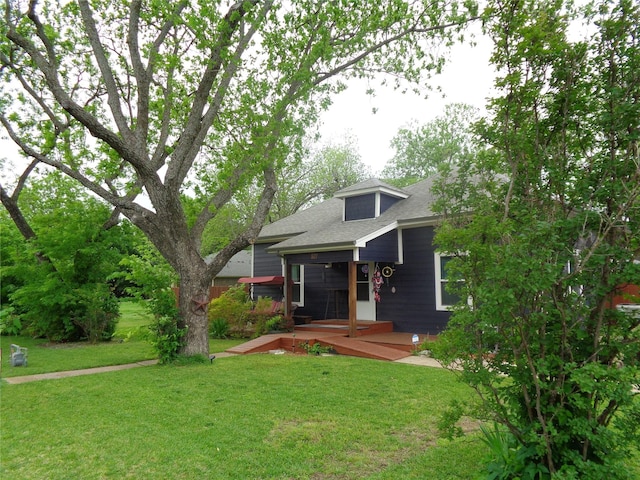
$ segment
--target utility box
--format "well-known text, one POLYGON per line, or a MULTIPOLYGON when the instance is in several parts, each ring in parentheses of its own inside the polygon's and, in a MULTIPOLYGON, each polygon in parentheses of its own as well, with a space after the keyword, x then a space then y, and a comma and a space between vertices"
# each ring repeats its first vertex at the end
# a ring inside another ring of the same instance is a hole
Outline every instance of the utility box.
POLYGON ((11 344, 10 348, 11 348, 10 364, 12 367, 19 366, 27 366, 27 348, 21 347, 15 344, 11 344))

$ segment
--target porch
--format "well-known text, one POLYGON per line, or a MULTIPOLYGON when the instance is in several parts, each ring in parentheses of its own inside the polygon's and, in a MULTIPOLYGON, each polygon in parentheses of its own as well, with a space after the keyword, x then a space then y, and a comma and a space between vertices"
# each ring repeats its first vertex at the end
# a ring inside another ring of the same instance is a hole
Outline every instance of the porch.
MULTIPOLYGON (((375 321, 357 321, 357 337, 349 337, 349 320, 321 320, 295 326, 294 332, 284 333, 268 334, 229 349, 228 353, 243 354, 266 352, 273 350, 283 350, 294 353, 304 353, 303 344, 312 345, 316 343, 326 347, 331 347, 337 354, 390 361, 395 361, 410 356, 415 348, 412 333, 393 332, 393 322, 375 321)), ((420 344, 427 339, 428 335, 418 334, 420 344)))

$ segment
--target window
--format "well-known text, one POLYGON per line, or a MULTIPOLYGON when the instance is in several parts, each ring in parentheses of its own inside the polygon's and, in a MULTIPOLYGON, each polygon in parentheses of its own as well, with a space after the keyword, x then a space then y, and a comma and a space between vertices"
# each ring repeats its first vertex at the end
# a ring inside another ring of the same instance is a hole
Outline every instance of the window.
POLYGON ((301 307, 304 306, 304 265, 297 265, 293 264, 295 265, 291 265, 292 276, 291 281, 293 282, 292 289, 292 303, 294 303, 301 307))
POLYGON ((357 301, 369 301, 370 297, 369 298, 371 287, 370 289, 369 272, 369 263, 363 264, 357 264, 356 286, 357 296, 357 301))
POLYGON ((458 295, 448 292, 446 287, 449 280, 447 272, 447 263, 454 257, 450 255, 442 254, 435 252, 435 276, 436 304, 436 310, 448 310, 460 301, 460 297, 458 295))

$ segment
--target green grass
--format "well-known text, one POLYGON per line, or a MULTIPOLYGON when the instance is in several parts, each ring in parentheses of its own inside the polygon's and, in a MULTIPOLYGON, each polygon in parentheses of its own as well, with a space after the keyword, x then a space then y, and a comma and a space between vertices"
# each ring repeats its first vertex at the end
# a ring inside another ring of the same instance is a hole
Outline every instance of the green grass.
POLYGON ((486 448, 474 434, 452 442, 439 439, 435 428, 439 413, 451 399, 471 399, 472 393, 445 370, 340 356, 322 357, 265 354, 216 359, 212 364, 177 366, 154 366, 116 372, 0 387, 3 399, 0 409, 3 436, 1 443, 2 478, 50 479, 77 478, 257 479, 266 478, 297 479, 385 479, 408 478, 470 479, 477 475, 486 448))
MULTIPOLYGON (((346 357, 250 355, 216 359, 213 363, 157 366, 87 376, 12 385, 0 381, 0 478, 51 479, 165 478, 250 479, 468 479, 479 478, 487 451, 470 421, 467 435, 450 442, 439 437, 435 426, 442 411, 453 398, 463 402, 474 398, 472 392, 445 370, 346 357)), ((48 345, 45 341, 19 337, 0 337, 3 353, 3 377, 132 362, 154 357, 150 346, 138 333, 152 320, 134 303, 124 303, 115 341, 97 345, 80 344, 48 345), (9 368, 8 354, 10 342, 29 348, 29 367, 9 368)), ((210 350, 217 353, 238 344, 241 340, 211 340, 210 350)), ((629 459, 630 473, 640 478, 640 453, 629 459)))
MULTIPOLYGON (((33 339, 29 337, 0 336, 0 347, 2 351, 1 377, 9 377, 90 368, 102 366, 126 364, 153 359, 157 357, 150 344, 144 337, 152 318, 138 303, 123 301, 121 305, 121 318, 117 326, 114 339, 108 342, 103 342, 93 345, 83 342, 52 344, 43 339, 33 339), (28 348, 28 367, 10 367, 10 347, 12 343, 28 348)), ((242 340, 212 340, 210 344, 210 352, 221 352, 244 341, 242 340)))

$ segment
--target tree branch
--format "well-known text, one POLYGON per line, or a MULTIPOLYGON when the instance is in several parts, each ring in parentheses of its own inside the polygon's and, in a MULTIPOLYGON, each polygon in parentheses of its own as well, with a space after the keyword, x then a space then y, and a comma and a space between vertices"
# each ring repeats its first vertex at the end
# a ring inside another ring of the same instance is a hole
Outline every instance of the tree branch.
POLYGON ((87 0, 79 0, 80 9, 88 39, 92 49, 106 87, 109 107, 117 126, 119 132, 126 141, 133 142, 133 136, 128 122, 122 111, 120 104, 120 97, 113 73, 111 69, 98 33, 92 11, 87 0))
POLYGON ((249 44, 252 37, 257 31, 258 26, 273 5, 273 0, 269 0, 264 2, 259 19, 241 39, 230 61, 224 70, 224 76, 211 102, 209 98, 213 84, 221 71, 224 63, 223 53, 226 48, 230 46, 233 35, 239 31, 243 19, 249 9, 257 4, 259 0, 251 0, 247 2, 239 2, 231 6, 229 10, 221 22, 226 26, 225 33, 213 50, 194 96, 194 101, 191 106, 191 112, 181 136, 172 155, 173 160, 170 164, 165 177, 166 184, 174 190, 179 188, 190 169, 202 143, 218 112, 232 79, 240 66, 239 60, 249 44))

